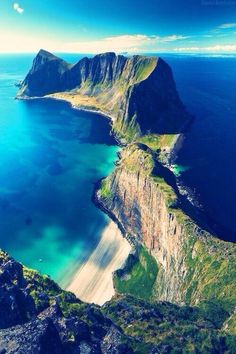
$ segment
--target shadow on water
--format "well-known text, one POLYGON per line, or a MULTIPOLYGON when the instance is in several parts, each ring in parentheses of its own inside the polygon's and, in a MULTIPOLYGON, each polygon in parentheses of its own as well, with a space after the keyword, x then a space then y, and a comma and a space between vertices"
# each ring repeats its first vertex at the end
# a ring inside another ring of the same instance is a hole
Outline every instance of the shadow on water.
MULTIPOLYGON (((78 109, 72 107, 70 103, 66 102, 67 101, 56 100, 52 98, 43 99, 39 98, 40 99, 26 101, 24 102, 32 112, 32 109, 38 111, 38 108, 43 106, 43 109, 48 111, 50 116, 50 111, 54 112, 55 108, 55 105, 57 105, 57 109, 60 113, 60 116, 58 116, 58 124, 60 124, 57 128, 51 129, 51 135, 66 141, 66 140, 77 139, 82 143, 99 144, 105 144, 109 146, 117 145, 117 142, 114 137, 111 133, 111 129, 110 120, 104 116, 93 112, 85 111, 78 109), (85 119, 87 124, 89 125, 89 129, 86 136, 84 136, 84 131, 83 127, 75 126, 71 131, 71 127, 67 127, 70 125, 69 119, 67 122, 66 118, 67 114, 69 117, 68 111, 74 113, 72 114, 80 119, 85 119)), ((44 123, 55 123, 55 119, 50 117, 45 117, 44 123)))
POLYGON ((230 242, 235 242, 236 238, 236 234, 233 230, 228 229, 219 223, 218 223, 212 218, 203 210, 201 210, 190 202, 185 195, 180 194, 179 189, 177 185, 176 177, 173 172, 159 163, 155 157, 156 165, 153 174, 162 177, 168 185, 169 185, 173 188, 177 196, 178 200, 177 205, 172 207, 178 207, 182 209, 184 213, 192 219, 200 229, 204 230, 210 233, 220 239, 230 242))

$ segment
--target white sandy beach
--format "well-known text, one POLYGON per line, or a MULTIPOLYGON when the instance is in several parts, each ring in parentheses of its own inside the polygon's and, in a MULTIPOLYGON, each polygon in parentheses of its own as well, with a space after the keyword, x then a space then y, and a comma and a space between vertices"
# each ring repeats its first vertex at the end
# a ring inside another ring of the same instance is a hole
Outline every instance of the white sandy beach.
POLYGON ((101 239, 98 245, 89 258, 79 269, 72 279, 66 290, 68 290, 76 294, 77 297, 86 302, 102 305, 107 301, 110 300, 115 293, 114 290, 112 278, 112 273, 116 270, 122 267, 131 250, 131 246, 123 237, 117 225, 112 220, 110 222, 104 231, 101 239))

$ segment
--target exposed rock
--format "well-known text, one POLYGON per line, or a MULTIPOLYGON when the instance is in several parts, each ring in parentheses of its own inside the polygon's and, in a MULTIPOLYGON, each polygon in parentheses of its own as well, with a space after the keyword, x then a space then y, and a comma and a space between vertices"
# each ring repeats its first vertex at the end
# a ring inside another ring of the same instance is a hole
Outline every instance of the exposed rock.
MULTIPOLYGON (((199 228, 178 206, 177 195, 171 186, 167 184, 162 175, 163 171, 152 152, 141 144, 133 144, 122 150, 120 160, 114 172, 102 182, 110 193, 103 194, 103 187, 97 192, 98 202, 111 216, 117 220, 128 237, 142 243, 156 259, 159 269, 156 281, 156 287, 153 291, 153 298, 175 302, 195 304, 202 300, 218 298, 230 308, 236 304, 236 285, 234 280, 236 272, 235 259, 236 249, 235 245, 217 239, 199 228)), ((168 172, 167 178, 171 180, 168 172)))
POLYGON ((20 325, 3 330, 0 331, 0 353, 13 354, 17 353, 22 354, 28 353, 37 354, 63 354, 63 347, 57 331, 51 320, 44 319, 46 320, 34 320, 27 323, 23 325, 20 325))
POLYGON ((107 334, 106 335, 103 339, 101 346, 101 349, 104 354, 119 354, 117 353, 124 354, 132 354, 133 350, 125 343, 123 343, 123 340, 121 332, 115 327, 111 327, 107 334))
POLYGON ((172 304, 164 303, 151 304, 131 297, 125 297, 113 299, 102 308, 92 305, 82 303, 71 294, 60 289, 50 278, 43 276, 36 272, 24 268, 5 253, 0 252, 0 273, 5 276, 1 278, 1 285, 5 290, 5 298, 12 296, 17 298, 16 294, 23 292, 26 296, 21 306, 21 313, 27 314, 27 318, 16 315, 14 306, 7 307, 9 320, 6 315, 4 302, 0 302, 0 317, 5 329, 0 329, 0 353, 11 354, 61 354, 102 354, 163 353, 170 352, 175 348, 183 348, 187 350, 190 346, 199 352, 203 352, 205 344, 211 352, 215 352, 216 348, 220 349, 220 353, 226 352, 230 354, 234 352, 235 340, 232 335, 221 332, 222 327, 229 332, 229 325, 231 318, 227 321, 229 314, 220 307, 210 303, 198 309, 186 306, 182 308, 172 304), (48 299, 48 304, 42 312, 37 304, 40 300, 38 296, 43 293, 48 299), (172 334, 171 340, 169 336, 170 330, 172 334), (15 287, 12 287, 11 283, 15 283, 15 287), (32 307, 34 311, 27 311, 32 307))
POLYGON ((25 286, 25 282, 23 276, 23 268, 20 264, 15 262, 12 258, 8 257, 6 253, 0 252, 0 306, 1 310, 0 321, 0 329, 15 325, 21 323, 26 322, 30 316, 34 315, 36 312, 33 299, 26 291, 25 286))

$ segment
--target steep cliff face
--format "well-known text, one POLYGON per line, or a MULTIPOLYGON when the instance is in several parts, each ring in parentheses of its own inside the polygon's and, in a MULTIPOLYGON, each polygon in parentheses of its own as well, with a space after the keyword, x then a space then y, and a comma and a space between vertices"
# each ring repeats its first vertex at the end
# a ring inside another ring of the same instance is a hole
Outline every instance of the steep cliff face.
POLYGON ((61 78, 66 71, 70 68, 69 64, 50 53, 44 50, 40 50, 40 51, 34 60, 32 67, 25 79, 21 84, 20 90, 18 94, 20 96, 42 96, 48 93, 54 92, 62 89, 62 85, 61 78))
POLYGON ((99 111, 111 117, 114 130, 118 136, 131 140, 135 137, 150 131, 158 133, 179 133, 189 118, 177 92, 170 67, 160 58, 155 57, 135 56, 129 58, 111 53, 97 55, 93 58, 84 58, 74 65, 70 65, 62 60, 47 52, 41 50, 34 60, 32 68, 22 83, 17 98, 42 97, 46 95, 67 100, 78 107, 91 109, 99 111))
POLYGON ((156 259, 159 269, 152 295, 153 299, 160 299, 180 303, 196 304, 204 300, 216 299, 225 304, 226 308, 232 308, 236 303, 236 290, 235 281, 236 267, 234 262, 236 253, 236 248, 234 244, 224 242, 219 240, 197 227, 192 220, 179 209, 177 197, 171 186, 167 184, 161 175, 161 167, 152 151, 143 145, 133 144, 123 150, 120 161, 114 173, 103 181, 101 189, 97 193, 99 201, 106 210, 116 218, 126 233, 128 238, 136 240, 144 245, 156 259))

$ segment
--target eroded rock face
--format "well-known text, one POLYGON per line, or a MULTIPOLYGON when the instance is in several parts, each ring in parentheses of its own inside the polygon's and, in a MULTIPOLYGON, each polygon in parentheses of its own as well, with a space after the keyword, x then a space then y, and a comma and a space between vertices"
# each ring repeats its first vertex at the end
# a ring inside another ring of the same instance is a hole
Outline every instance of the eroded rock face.
POLYGON ((14 260, 0 252, 1 257, 0 258, 0 307, 1 311, 0 320, 0 329, 6 328, 21 323, 26 322, 30 316, 36 315, 36 311, 32 297, 27 293, 26 288, 26 284, 23 275, 23 268, 20 264, 15 262, 14 260))
POLYGON ((103 181, 103 187, 97 193, 98 201, 120 224, 128 237, 141 243, 148 249, 155 258, 159 267, 158 275, 156 281, 156 287, 153 291, 153 298, 171 301, 171 302, 196 304, 200 301, 207 299, 217 298, 235 305, 236 304, 234 279, 235 269, 234 261, 236 252, 235 245, 216 239, 206 232, 199 229, 193 221, 178 208, 177 197, 172 187, 168 185, 162 176, 157 174, 161 171, 152 151, 139 144, 132 144, 124 149, 115 171, 103 181), (104 185, 107 193, 103 195, 104 185))
POLYGON ((111 53, 98 54, 93 58, 84 58, 74 65, 71 65, 42 49, 34 60, 32 68, 22 83, 17 96, 22 98, 33 97, 42 97, 46 95, 65 92, 69 101, 68 92, 72 94, 75 105, 96 110, 112 117, 114 131, 121 137, 131 140, 136 136, 144 134, 150 130, 155 133, 179 133, 189 119, 184 107, 178 95, 171 69, 161 58, 154 57, 136 56, 129 58, 111 53), (88 99, 80 103, 80 97, 88 99))
POLYGON ((36 319, 25 324, 14 327, 0 331, 0 352, 3 353, 15 354, 16 353, 30 353, 34 354, 38 353, 47 354, 60 354, 64 353, 62 344, 58 333, 55 327, 51 321, 47 319, 45 320, 40 320, 36 319))
POLYGON ((123 348, 127 348, 128 352, 132 353, 132 351, 127 343, 128 341, 122 330, 112 322, 109 318, 105 316, 97 306, 84 304, 73 295, 62 290, 51 280, 46 276, 42 276, 38 273, 25 268, 5 253, 0 250, 0 354, 23 354, 27 353, 38 354, 54 354, 105 353, 124 353, 123 348), (124 347, 124 340, 126 340, 126 344, 124 347), (114 346, 112 341, 115 340, 114 346), (108 350, 112 347, 112 351, 108 350))

